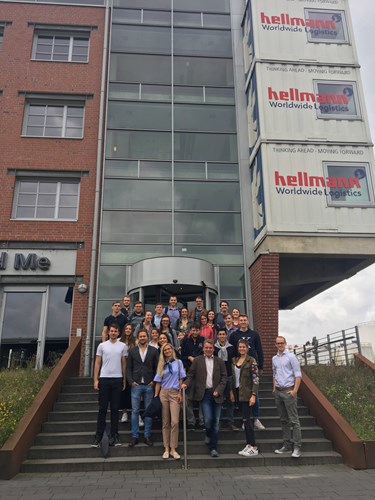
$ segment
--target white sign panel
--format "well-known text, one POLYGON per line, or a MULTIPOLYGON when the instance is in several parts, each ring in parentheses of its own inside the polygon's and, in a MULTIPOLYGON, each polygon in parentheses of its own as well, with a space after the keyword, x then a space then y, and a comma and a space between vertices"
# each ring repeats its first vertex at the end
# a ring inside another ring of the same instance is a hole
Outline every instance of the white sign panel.
MULTIPOLYGON (((256 91, 253 88, 254 72, 251 77, 247 91, 249 95, 257 95, 257 100, 247 98, 252 108, 247 114, 257 116, 262 139, 299 142, 300 141, 314 141, 318 142, 333 141, 344 143, 352 143, 365 144, 371 143, 370 131, 368 126, 358 69, 327 66, 314 66, 262 63, 255 64, 256 91)), ((254 143, 255 135, 251 130, 254 124, 249 121, 249 133, 250 153, 254 143)))
POLYGON ((50 276, 54 275, 59 276, 71 276, 76 274, 76 250, 54 250, 32 249, 6 249, 0 251, 0 276, 50 276))
POLYGON ((346 0, 257 0, 248 2, 243 22, 243 37, 246 77, 250 66, 254 57, 262 60, 293 61, 311 63, 317 62, 327 64, 357 64, 357 58, 350 26, 350 17, 346 0))
POLYGON ((252 188, 256 195, 257 210, 254 210, 254 235, 256 239, 266 232, 306 232, 310 233, 323 232, 340 234, 349 233, 355 234, 362 233, 375 234, 374 167, 372 149, 363 147, 314 145, 310 146, 294 144, 263 144, 259 150, 251 169, 252 188))

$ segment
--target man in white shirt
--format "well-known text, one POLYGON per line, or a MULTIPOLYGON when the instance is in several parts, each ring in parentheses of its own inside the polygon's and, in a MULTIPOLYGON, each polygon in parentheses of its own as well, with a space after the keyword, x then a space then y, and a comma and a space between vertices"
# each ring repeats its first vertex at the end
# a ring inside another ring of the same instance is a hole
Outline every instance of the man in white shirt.
POLYGON ((109 340, 98 345, 94 368, 94 389, 99 391, 99 410, 97 420, 97 428, 92 447, 99 447, 105 430, 107 409, 109 403, 111 410, 111 434, 109 440, 110 446, 121 446, 118 431, 119 410, 121 395, 121 391, 125 389, 126 383, 126 359, 128 352, 128 347, 123 343, 118 341, 119 332, 119 328, 117 324, 111 324, 109 327, 109 340))
POLYGON ((273 380, 273 391, 277 408, 281 422, 283 437, 283 446, 274 452, 278 454, 292 453, 292 458, 299 458, 301 455, 301 430, 297 408, 297 394, 302 378, 302 374, 299 362, 295 355, 289 352, 286 348, 286 339, 279 335, 276 339, 277 354, 272 358, 273 380), (291 427, 293 430, 293 435, 291 432, 291 427))

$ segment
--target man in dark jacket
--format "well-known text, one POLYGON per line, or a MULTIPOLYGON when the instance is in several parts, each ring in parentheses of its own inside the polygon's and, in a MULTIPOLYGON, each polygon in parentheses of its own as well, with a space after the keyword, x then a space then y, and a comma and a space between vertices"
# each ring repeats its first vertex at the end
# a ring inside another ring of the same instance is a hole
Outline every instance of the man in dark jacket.
MULTIPOLYGON (((248 354, 254 358, 255 358, 258 364, 259 373, 261 376, 263 369, 264 357, 261 339, 258 333, 249 328, 249 323, 248 316, 244 314, 239 315, 239 329, 231 334, 231 344, 235 347, 236 358, 238 354, 237 346, 240 339, 246 339, 249 345, 249 350, 248 354)), ((252 409, 254 418, 254 428, 258 430, 264 430, 265 428, 259 419, 259 399, 258 397, 252 409)))
POLYGON ((235 353, 234 347, 228 342, 227 337, 227 333, 225 328, 220 328, 217 335, 217 341, 215 344, 214 355, 218 357, 224 361, 226 367, 227 373, 227 382, 224 394, 225 401, 226 407, 226 426, 233 431, 237 431, 239 430, 234 424, 234 404, 230 398, 230 392, 232 388, 232 361, 234 357, 235 353))
MULTIPOLYGON (((132 436, 128 446, 133 447, 138 443, 139 437, 139 417, 141 400, 143 397, 145 410, 153 399, 154 391, 154 385, 153 381, 157 368, 159 356, 159 350, 148 345, 148 336, 146 331, 141 329, 137 333, 138 346, 130 350, 128 354, 128 360, 126 370, 127 381, 131 388, 132 411, 131 422, 131 428, 132 436)), ((145 416, 144 441, 148 446, 152 446, 151 434, 152 418, 145 416)))

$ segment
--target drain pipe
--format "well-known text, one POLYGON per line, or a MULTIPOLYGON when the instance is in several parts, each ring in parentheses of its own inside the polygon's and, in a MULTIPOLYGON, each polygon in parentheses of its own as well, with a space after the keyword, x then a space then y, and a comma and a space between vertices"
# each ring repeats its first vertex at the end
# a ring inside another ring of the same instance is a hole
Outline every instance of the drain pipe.
POLYGON ((94 305, 96 287, 94 287, 97 258, 98 250, 97 251, 99 226, 100 209, 101 189, 101 179, 103 147, 103 130, 104 116, 106 93, 105 95, 107 72, 109 23, 110 13, 110 0, 106 0, 105 14, 104 33, 101 82, 100 93, 100 100, 98 132, 95 193, 94 206, 94 214, 91 255, 90 272, 90 283, 88 303, 88 310, 85 348, 84 363, 84 376, 89 376, 91 369, 91 349, 94 342, 95 331, 93 327, 94 305))

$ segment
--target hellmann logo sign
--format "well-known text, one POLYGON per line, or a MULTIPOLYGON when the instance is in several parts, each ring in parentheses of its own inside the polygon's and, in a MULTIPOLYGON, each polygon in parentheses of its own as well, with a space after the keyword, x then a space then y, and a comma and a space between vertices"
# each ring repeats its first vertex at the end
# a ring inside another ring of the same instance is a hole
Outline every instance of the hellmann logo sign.
POLYGON ((290 15, 286 13, 282 13, 277 16, 275 15, 269 16, 262 12, 260 13, 262 28, 269 31, 273 31, 306 32, 318 30, 320 34, 333 35, 337 34, 337 26, 334 19, 308 19, 297 17, 290 17, 290 15))
POLYGON ((349 100, 348 96, 343 93, 339 94, 331 93, 315 93, 303 91, 297 88, 290 88, 287 90, 276 90, 271 87, 268 87, 268 98, 270 106, 274 108, 285 108, 308 109, 318 109, 326 113, 329 112, 335 112, 340 113, 348 111, 349 100))
POLYGON ((274 176, 275 187, 278 194, 285 195, 320 196, 324 195, 332 198, 349 197, 362 197, 360 180, 356 177, 334 177, 312 176, 303 171, 299 171, 294 175, 281 175, 279 171, 275 171, 274 176))

